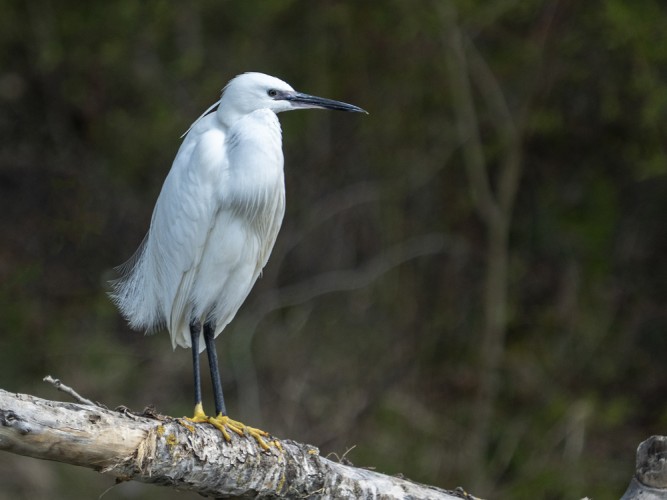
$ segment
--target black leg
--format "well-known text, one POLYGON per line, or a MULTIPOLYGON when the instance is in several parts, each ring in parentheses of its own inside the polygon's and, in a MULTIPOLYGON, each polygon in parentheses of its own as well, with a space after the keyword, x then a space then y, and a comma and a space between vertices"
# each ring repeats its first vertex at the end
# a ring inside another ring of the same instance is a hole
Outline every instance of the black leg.
POLYGON ((227 415, 223 395, 221 380, 219 372, 217 356, 214 339, 214 327, 208 321, 204 325, 204 338, 207 352, 212 383, 214 392, 214 396, 216 415, 227 415))
POLYGON ((200 372, 200 364, 199 341, 201 330, 201 324, 199 320, 193 320, 190 324, 191 341, 193 361, 194 378, 195 400, 195 406, 202 404, 201 377, 200 372))

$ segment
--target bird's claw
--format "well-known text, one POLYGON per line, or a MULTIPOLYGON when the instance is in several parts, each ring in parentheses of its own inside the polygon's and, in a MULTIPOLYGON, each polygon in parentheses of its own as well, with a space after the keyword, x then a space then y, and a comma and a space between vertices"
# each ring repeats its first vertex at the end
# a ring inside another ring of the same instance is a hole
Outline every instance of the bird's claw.
MULTIPOLYGON (((227 431, 227 428, 240 436, 252 436, 263 450, 267 451, 271 448, 263 438, 268 437, 269 433, 259 429, 248 426, 238 421, 232 419, 225 415, 220 414, 216 417, 209 417, 208 422, 221 431, 226 441, 231 441, 231 437, 227 431)), ((269 442, 277 448, 281 450, 283 449, 276 440, 269 442)))
POLYGON ((195 423, 208 423, 212 425, 220 431, 227 442, 231 442, 231 436, 229 430, 242 437, 247 436, 253 437, 261 448, 266 451, 270 450, 271 445, 280 451, 284 451, 278 439, 267 442, 264 438, 269 437, 269 433, 260 429, 248 426, 225 415, 219 414, 215 417, 207 416, 204 412, 201 404, 196 404, 193 417, 185 417, 185 420, 195 423))

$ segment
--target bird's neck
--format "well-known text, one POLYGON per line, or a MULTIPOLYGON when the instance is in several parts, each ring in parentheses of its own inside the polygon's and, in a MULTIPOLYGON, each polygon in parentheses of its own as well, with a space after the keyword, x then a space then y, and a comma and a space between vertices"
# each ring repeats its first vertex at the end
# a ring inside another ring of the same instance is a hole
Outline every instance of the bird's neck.
POLYGON ((219 120, 227 130, 231 129, 235 124, 250 112, 246 107, 242 101, 236 100, 229 97, 228 93, 223 93, 220 100, 220 104, 216 112, 217 116, 219 120))

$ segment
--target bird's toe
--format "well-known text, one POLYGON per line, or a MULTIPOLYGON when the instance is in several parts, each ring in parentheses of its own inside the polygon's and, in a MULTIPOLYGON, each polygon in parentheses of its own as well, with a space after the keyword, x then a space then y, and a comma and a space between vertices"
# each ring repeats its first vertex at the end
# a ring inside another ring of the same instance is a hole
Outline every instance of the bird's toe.
POLYGON ((271 436, 268 432, 252 427, 246 425, 241 422, 232 419, 225 415, 220 414, 216 417, 209 417, 208 422, 210 423, 223 433, 223 435, 227 441, 231 441, 228 430, 232 431, 240 436, 249 436, 255 439, 259 446, 266 451, 270 450, 270 444, 282 451, 282 448, 277 440, 272 440, 268 444, 264 438, 271 436))

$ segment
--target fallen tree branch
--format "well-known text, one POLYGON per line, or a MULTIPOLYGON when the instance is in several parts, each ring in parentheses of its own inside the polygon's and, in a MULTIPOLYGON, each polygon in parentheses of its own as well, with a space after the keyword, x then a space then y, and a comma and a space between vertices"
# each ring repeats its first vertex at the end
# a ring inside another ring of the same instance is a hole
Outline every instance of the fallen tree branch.
POLYGON ((211 426, 158 415, 140 416, 114 411, 95 405, 49 401, 29 395, 11 393, 0 389, 0 450, 27 456, 91 468, 101 473, 114 476, 121 481, 133 480, 194 491, 206 496, 245 498, 387 498, 441 499, 474 498, 462 490, 448 491, 328 460, 320 456, 317 448, 287 440, 281 440, 282 452, 272 448, 270 452, 262 452, 254 440, 232 435, 232 443, 225 442, 221 434, 211 426))

